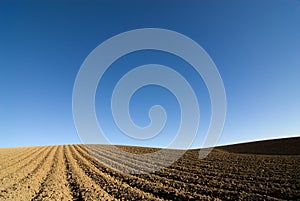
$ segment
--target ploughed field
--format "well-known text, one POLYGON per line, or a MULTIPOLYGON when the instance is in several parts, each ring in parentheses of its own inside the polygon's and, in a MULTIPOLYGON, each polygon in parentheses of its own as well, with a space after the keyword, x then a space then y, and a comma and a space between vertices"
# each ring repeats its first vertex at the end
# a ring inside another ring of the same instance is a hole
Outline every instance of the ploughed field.
MULTIPOLYGON (((48 146, 13 148, 0 148, 0 200, 300 200, 300 172, 299 138, 290 138, 293 140, 272 140, 273 144, 268 141, 264 143, 248 143, 243 146, 237 145, 215 148, 206 158, 199 160, 199 150, 189 150, 176 162, 170 166, 154 173, 130 174, 125 171, 119 171, 113 168, 128 170, 140 165, 144 167, 155 165, 141 157, 134 157, 130 158, 122 152, 117 152, 108 145, 91 145, 87 146, 79 145, 48 146), (285 150, 291 148, 291 153, 285 150)), ((133 153, 149 153, 157 149, 134 147, 120 147, 120 149, 133 153)), ((168 154, 154 163, 163 163, 163 160, 168 160, 168 154)), ((177 153, 173 150, 170 154, 177 153)))

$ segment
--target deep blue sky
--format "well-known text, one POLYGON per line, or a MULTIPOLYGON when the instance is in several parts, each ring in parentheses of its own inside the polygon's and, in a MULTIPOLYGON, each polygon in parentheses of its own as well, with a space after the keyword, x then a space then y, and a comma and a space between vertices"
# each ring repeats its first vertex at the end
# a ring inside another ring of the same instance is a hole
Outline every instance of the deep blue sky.
MULTIPOLYGON (((205 49, 214 61, 222 77, 227 95, 227 118, 219 144, 223 144, 300 135, 300 2, 295 0, 249 1, 223 1, 171 1, 160 2, 152 1, 72 1, 0 1, 0 147, 31 145, 62 144, 80 143, 73 121, 72 112, 72 90, 77 73, 82 63, 89 53, 102 42, 115 35, 132 29, 153 27, 173 30, 192 38, 205 49)), ((117 62, 103 79, 104 86, 107 90, 124 69, 131 69, 134 65, 155 60, 155 63, 170 65, 179 72, 186 73, 187 80, 197 84, 196 90, 200 100, 201 118, 201 127, 198 139, 193 146, 199 146, 202 132, 208 127, 210 106, 205 87, 199 77, 195 77, 194 72, 183 70, 184 63, 168 54, 152 51, 128 55, 117 62), (127 66, 118 71, 120 65, 127 66)), ((178 120, 178 104, 172 94, 162 88, 148 86, 133 96, 131 110, 133 118, 137 124, 144 126, 149 123, 146 115, 150 105, 160 103, 165 106, 171 117, 164 134, 160 141, 143 142, 142 145, 155 146, 162 146, 175 131, 178 120), (153 97, 160 97, 159 101, 153 97)), ((105 123, 105 129, 113 133, 110 137, 115 143, 134 144, 134 142, 116 135, 107 110, 105 114, 98 114, 98 118, 105 123)), ((97 92, 96 109, 105 108, 106 101, 97 92)))

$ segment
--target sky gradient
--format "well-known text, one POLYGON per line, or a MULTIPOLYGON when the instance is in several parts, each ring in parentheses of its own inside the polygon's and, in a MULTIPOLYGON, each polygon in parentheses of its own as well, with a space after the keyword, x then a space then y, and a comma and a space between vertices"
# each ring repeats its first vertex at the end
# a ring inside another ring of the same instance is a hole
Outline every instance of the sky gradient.
MULTIPOLYGON (((187 3, 183 1, 166 2, 142 1, 71 1, 0 1, 0 147, 80 143, 74 124, 72 114, 72 93, 74 81, 82 63, 89 53, 101 43, 109 38, 122 32, 140 28, 161 28, 173 30, 188 36, 202 46, 214 61, 224 82, 227 99, 227 115, 223 132, 218 144, 227 144, 273 138, 300 136, 300 1, 292 0, 274 0, 270 1, 208 1, 191 1, 187 3)), ((147 111, 152 104, 162 104, 170 114, 165 133, 160 140, 139 143, 121 137, 117 132, 108 109, 109 102, 98 93, 102 86, 107 94, 121 74, 137 65, 153 62, 170 66, 185 76, 192 84, 197 94, 200 104, 201 118, 199 135, 192 147, 198 147, 209 124, 210 116, 210 104, 204 82, 191 70, 186 70, 185 63, 169 54, 153 51, 142 51, 127 55, 114 63, 103 79, 99 84, 96 96, 97 117, 105 124, 105 129, 112 133, 111 140, 119 144, 131 144, 147 146, 163 146, 178 126, 178 104, 172 95, 165 89, 153 86, 146 87, 133 97, 130 111, 135 122, 142 126, 148 125, 147 111), (105 112, 100 114, 101 107, 105 112)))

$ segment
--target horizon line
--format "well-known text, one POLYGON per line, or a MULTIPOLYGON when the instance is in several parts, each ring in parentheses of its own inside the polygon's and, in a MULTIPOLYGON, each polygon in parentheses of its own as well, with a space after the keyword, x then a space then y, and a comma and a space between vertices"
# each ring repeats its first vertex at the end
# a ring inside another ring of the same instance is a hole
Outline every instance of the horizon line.
MULTIPOLYGON (((248 143, 252 143, 265 141, 274 140, 286 139, 293 138, 300 138, 300 135, 292 135, 288 136, 279 137, 271 138, 264 138, 258 139, 251 141, 245 141, 229 143, 222 143, 212 147, 192 147, 188 149, 177 148, 173 148, 163 147, 137 145, 123 144, 96 144, 99 145, 106 145, 119 146, 138 147, 145 148, 164 149, 183 150, 195 150, 200 149, 215 148, 225 146, 235 145, 248 143)), ((61 144, 54 144, 34 145, 25 145, 6 147, 0 147, 0 149, 15 148, 31 147, 50 146, 54 146, 73 145, 96 145, 92 143, 63 143, 61 144)))

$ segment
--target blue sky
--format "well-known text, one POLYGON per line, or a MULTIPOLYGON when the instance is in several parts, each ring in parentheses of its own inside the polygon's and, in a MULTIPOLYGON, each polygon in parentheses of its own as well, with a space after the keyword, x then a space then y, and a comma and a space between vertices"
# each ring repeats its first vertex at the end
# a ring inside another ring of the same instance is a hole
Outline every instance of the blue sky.
MULTIPOLYGON (((182 1, 163 2, 147 1, 72 1, 0 1, 0 10, 0 147, 35 145, 80 143, 74 124, 72 114, 72 90, 77 73, 82 63, 89 53, 102 42, 115 35, 133 29, 151 27, 169 29, 184 34, 198 43, 206 50, 217 66, 225 86, 227 98, 227 118, 219 144, 223 144, 300 135, 300 1, 273 0, 271 1, 192 1, 188 3, 182 1)), ((159 104, 165 106, 170 118, 161 138, 147 142, 136 142, 121 136, 115 128, 107 106, 109 102, 98 93, 102 84, 108 94, 111 86, 125 70, 130 70, 134 65, 152 62, 168 65, 186 76, 194 88, 199 99, 201 113, 200 132, 192 147, 198 147, 209 124, 210 114, 210 103, 204 83, 192 70, 185 70, 185 63, 169 54, 152 51, 141 51, 126 56, 113 64, 99 85, 96 97, 97 118, 105 124, 105 130, 112 133, 109 137, 114 143, 132 144, 150 146, 163 146, 178 126, 179 116, 178 104, 170 92, 160 87, 148 86, 136 93, 132 100, 130 109, 133 119, 138 125, 145 126, 149 121, 146 115, 150 105, 159 104), (106 109, 104 113, 98 113, 102 109, 106 109), (125 66, 122 70, 119 66, 125 66)))

